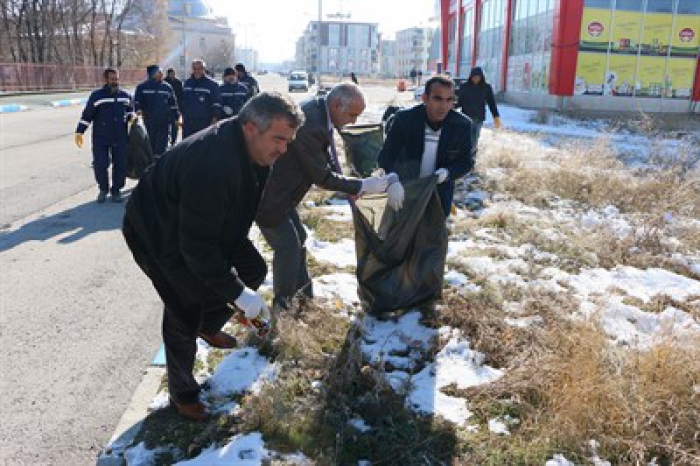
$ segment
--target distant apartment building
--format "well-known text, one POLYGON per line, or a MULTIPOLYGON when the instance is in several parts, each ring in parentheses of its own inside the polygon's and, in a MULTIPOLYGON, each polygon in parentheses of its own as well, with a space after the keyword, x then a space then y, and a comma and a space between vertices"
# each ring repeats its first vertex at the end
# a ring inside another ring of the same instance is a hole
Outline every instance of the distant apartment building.
POLYGON ((314 21, 309 23, 300 40, 297 44, 297 62, 308 71, 316 73, 319 65, 318 49, 319 37, 321 46, 320 65, 321 72, 325 74, 347 74, 354 71, 357 75, 379 74, 379 36, 377 23, 367 23, 344 21, 322 21, 319 29, 319 21, 314 21))
POLYGON ((401 76, 407 76, 413 69, 424 72, 429 69, 430 48, 437 29, 426 27, 415 27, 398 31, 396 35, 396 47, 397 73, 401 76))
POLYGON ((379 72, 381 76, 389 78, 398 77, 399 75, 397 63, 397 53, 396 40, 381 40, 380 45, 380 59, 379 72))
POLYGON ((236 49, 235 54, 235 61, 238 63, 243 63, 247 71, 259 71, 259 53, 257 50, 250 48, 245 48, 241 47, 236 49))

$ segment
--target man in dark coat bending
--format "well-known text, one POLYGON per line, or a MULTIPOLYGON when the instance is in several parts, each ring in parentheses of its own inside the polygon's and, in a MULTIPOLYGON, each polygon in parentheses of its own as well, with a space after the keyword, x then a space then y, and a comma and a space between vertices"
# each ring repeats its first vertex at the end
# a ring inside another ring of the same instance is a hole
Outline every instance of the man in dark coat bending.
POLYGON ((193 375, 198 336, 214 347, 234 348, 237 340, 220 330, 232 315, 231 305, 242 310, 248 318, 269 319, 269 311, 264 301, 255 291, 263 282, 267 272, 265 262, 248 237, 271 166, 287 149, 304 117, 300 110, 289 98, 276 93, 262 93, 249 101, 237 116, 214 125, 169 150, 144 174, 129 200, 123 226, 123 233, 137 263, 149 277, 164 303, 163 336, 165 346, 170 397, 177 410, 186 417, 203 421, 210 415, 199 399, 200 388, 193 375))

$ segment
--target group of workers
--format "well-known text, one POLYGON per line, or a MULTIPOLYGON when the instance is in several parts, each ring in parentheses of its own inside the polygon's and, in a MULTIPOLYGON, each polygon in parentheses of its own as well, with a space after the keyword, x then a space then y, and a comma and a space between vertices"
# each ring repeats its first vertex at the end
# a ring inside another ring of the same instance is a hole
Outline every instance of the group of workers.
POLYGON ((121 190, 124 186, 127 170, 128 131, 131 124, 142 118, 147 132, 153 154, 157 156, 165 152, 169 145, 176 144, 180 126, 183 139, 225 118, 235 116, 249 99, 260 92, 258 83, 247 71, 244 65, 240 63, 234 68, 225 68, 224 81, 220 86, 206 74, 206 65, 202 59, 192 61, 192 75, 183 83, 172 68, 167 70, 167 78, 158 64, 147 67, 147 79, 137 86, 133 97, 119 86, 119 71, 111 67, 104 71, 105 86, 91 93, 76 129, 75 141, 79 148, 84 144, 84 132, 92 125, 92 139, 93 167, 99 190, 97 201, 103 203, 109 193, 113 202, 122 202, 121 190), (112 182, 110 186, 108 171, 111 162, 112 168, 112 182))
MULTIPOLYGON (((355 123, 367 106, 363 91, 355 83, 339 83, 325 96, 317 96, 298 106, 288 95, 272 92, 260 92, 238 108, 235 100, 219 101, 217 94, 233 94, 241 91, 233 78, 220 90, 206 81, 201 63, 194 63, 193 76, 183 85, 184 140, 168 150, 146 171, 128 199, 122 232, 135 260, 150 280, 164 303, 162 331, 165 346, 169 393, 172 404, 181 415, 198 422, 211 416, 200 396, 201 389, 193 374, 198 338, 219 349, 236 348, 237 339, 221 330, 236 311, 248 318, 270 321, 272 314, 287 312, 297 299, 313 299, 312 281, 306 262, 305 231, 296 208, 312 186, 356 196, 386 193, 389 209, 402 210, 405 194, 403 184, 416 178, 435 177, 445 219, 450 215, 456 180, 473 170, 476 156, 473 119, 455 109, 457 94, 454 81, 448 76, 436 75, 426 82, 421 104, 397 112, 377 159, 382 170, 367 178, 343 176, 333 134, 345 125, 355 123), (273 311, 257 291, 267 276, 267 264, 248 236, 255 221, 273 251, 273 311), (196 119, 186 120, 191 100, 203 103, 196 119), (398 174, 397 166, 416 166, 414 172, 398 174), (217 122, 222 110, 237 116, 217 122)), ((93 94, 79 127, 82 133, 106 100, 122 104, 109 115, 125 123, 131 109, 129 95, 115 88, 116 78, 111 72, 106 87, 93 94)), ((162 107, 172 119, 178 110, 176 97, 162 93, 162 107)), ((489 93, 482 73, 475 73, 473 93, 489 93)), ((114 145, 123 141, 97 139, 100 144, 114 145)), ((148 90, 173 89, 141 86, 141 96, 148 90)), ((139 102, 144 119, 150 114, 139 102)))

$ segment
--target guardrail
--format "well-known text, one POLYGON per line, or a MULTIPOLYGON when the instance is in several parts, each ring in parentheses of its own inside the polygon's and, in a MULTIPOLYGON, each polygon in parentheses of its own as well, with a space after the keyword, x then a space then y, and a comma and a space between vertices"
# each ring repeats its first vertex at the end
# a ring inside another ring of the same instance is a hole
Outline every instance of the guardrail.
MULTIPOLYGON (((34 91, 47 91, 68 90, 100 87, 103 83, 103 72, 106 67, 49 64, 0 63, 0 91, 11 92, 34 91)), ((135 69, 120 69, 120 80, 123 85, 137 84, 146 78, 145 70, 135 69)))

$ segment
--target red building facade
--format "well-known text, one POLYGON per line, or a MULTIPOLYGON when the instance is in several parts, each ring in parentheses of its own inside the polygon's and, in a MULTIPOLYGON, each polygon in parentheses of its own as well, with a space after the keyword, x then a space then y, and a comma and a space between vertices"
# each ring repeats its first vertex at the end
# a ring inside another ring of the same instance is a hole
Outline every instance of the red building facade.
POLYGON ((556 108, 584 108, 614 110, 636 110, 682 112, 697 110, 697 103, 700 99, 700 0, 440 0, 442 67, 454 76, 466 77, 473 66, 481 66, 494 90, 515 103, 556 108))

